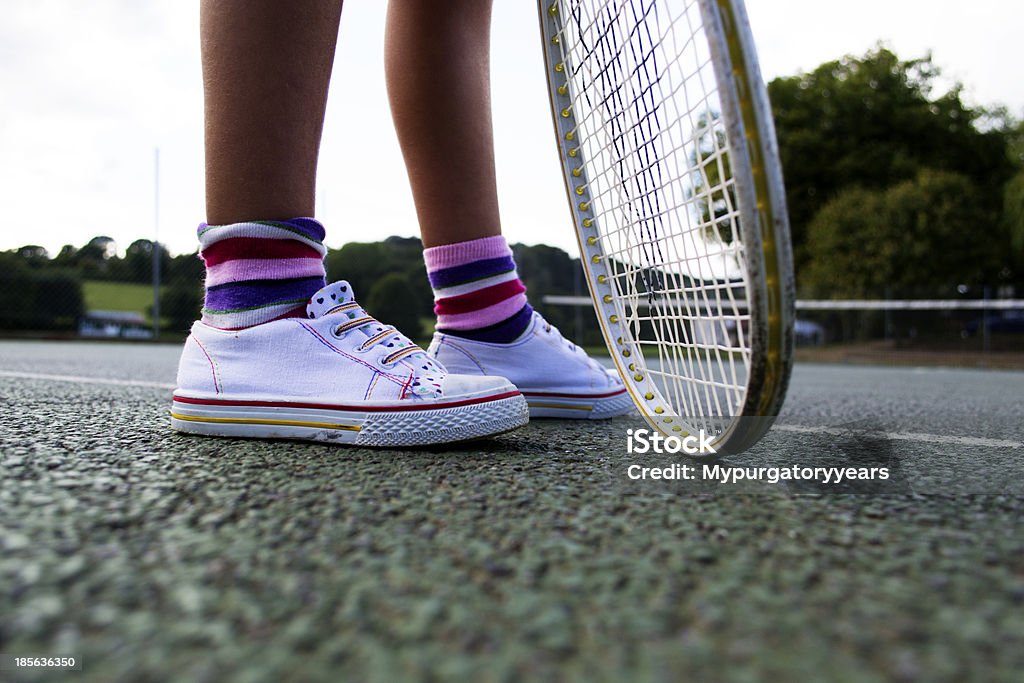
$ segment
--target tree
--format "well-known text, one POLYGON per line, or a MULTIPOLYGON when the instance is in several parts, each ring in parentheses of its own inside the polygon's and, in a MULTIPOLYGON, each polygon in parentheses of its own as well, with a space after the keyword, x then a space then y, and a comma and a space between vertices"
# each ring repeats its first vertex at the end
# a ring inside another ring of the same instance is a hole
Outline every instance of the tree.
POLYGON ((808 248, 815 256, 806 269, 802 286, 810 295, 819 297, 878 298, 893 296, 953 296, 958 284, 992 282, 997 276, 989 265, 998 261, 999 243, 984 233, 993 221, 992 207, 988 206, 974 182, 963 175, 937 171, 922 171, 916 178, 883 190, 856 188, 846 190, 824 206, 808 228, 808 248))
POLYGON ((1011 253, 1016 257, 1016 263, 1018 271, 1015 275, 1019 283, 1024 277, 1024 254, 1024 122, 1020 122, 1011 130, 1008 143, 1008 155, 1012 164, 1017 168, 1017 173, 1005 185, 1003 195, 1003 215, 1004 223, 1010 242, 1011 253))
MULTIPOLYGON (((137 239, 130 244, 126 250, 124 258, 120 260, 116 273, 112 273, 118 280, 143 283, 152 281, 153 271, 153 253, 154 243, 148 239, 137 239)), ((160 265, 163 278, 168 278, 171 260, 165 246, 159 244, 160 254, 160 265)))
POLYGON ((422 255, 422 244, 418 238, 405 238, 392 236, 382 242, 368 243, 348 243, 340 249, 328 251, 325 263, 329 281, 344 279, 348 281, 357 297, 364 300, 379 280, 392 272, 404 276, 413 293, 413 304, 421 318, 432 314, 433 296, 428 282, 422 255))
POLYGON ((699 115, 694 136, 695 140, 694 147, 689 156, 689 163, 697 172, 691 195, 697 197, 697 204, 706 240, 731 244, 734 238, 730 216, 738 204, 734 189, 725 187, 723 180, 733 177, 727 146, 724 125, 720 123, 720 113, 709 110, 699 115))
MULTIPOLYGON (((163 267, 163 279, 167 284, 162 287, 160 298, 160 313, 167 331, 176 332, 187 332, 194 321, 198 319, 203 302, 203 292, 202 285, 204 274, 204 265, 197 252, 178 255, 172 258, 166 257, 166 250, 160 249, 165 258, 163 267)), ((133 246, 144 240, 139 240, 126 250, 126 260, 130 260, 128 254, 133 251, 133 246)), ((145 246, 140 245, 140 251, 145 251, 145 246)), ((151 259, 151 242, 149 248, 149 258, 151 259)))
POLYGON ((28 327, 28 322, 34 302, 35 289, 32 272, 24 261, 16 252, 0 252, 0 329, 22 329, 28 327))
POLYGON ((48 265, 49 261, 49 255, 47 251, 44 247, 37 245, 26 245, 17 249, 16 253, 22 259, 25 264, 36 268, 48 265))
POLYGON ((38 326, 44 329, 74 329, 79 319, 85 312, 84 296, 80 280, 73 271, 50 269, 38 273, 35 277, 35 310, 39 313, 38 326))
POLYGON ((181 254, 169 259, 165 271, 165 281, 172 284, 179 280, 193 284, 202 283, 206 267, 196 251, 188 254, 181 254))
POLYGON ((407 278, 401 273, 388 273, 380 278, 369 290, 366 307, 369 313, 379 320, 392 325, 414 341, 420 339, 423 331, 415 293, 407 278))
MULTIPOLYGON (((769 85, 784 170, 797 267, 800 272, 811 257, 821 256, 806 249, 807 229, 820 207, 850 188, 883 189, 915 178, 922 169, 947 170, 969 178, 981 201, 993 207, 1002 203, 1002 187, 1014 170, 1007 152, 1008 131, 1004 125, 982 126, 990 122, 984 111, 969 109, 961 100, 959 86, 937 97, 931 94, 939 71, 929 56, 905 62, 881 46, 858 58, 850 56, 824 64, 807 74, 773 80, 769 85)), ((992 226, 981 226, 974 229, 989 230, 992 226)))
POLYGON ((106 276, 111 259, 116 258, 116 243, 112 238, 105 236, 95 236, 75 254, 75 265, 86 279, 91 277, 102 278, 106 276))
POLYGON ((68 268, 75 267, 77 263, 77 248, 70 244, 66 244, 61 249, 57 255, 53 260, 55 266, 68 268))
POLYGON ((1003 222, 1002 226, 1006 234, 1006 244, 1007 248, 1004 253, 1005 268, 1001 274, 1005 277, 1005 284, 1013 285, 1018 293, 1024 288, 1024 170, 1022 170, 1007 183, 1004 189, 1003 206, 1003 222))
POLYGON ((384 242, 364 243, 353 242, 345 245, 340 250, 330 250, 326 260, 326 268, 330 280, 344 279, 349 282, 357 297, 366 297, 374 285, 381 277, 395 270, 392 256, 384 242))
POLYGON ((580 262, 559 248, 543 245, 529 246, 515 243, 512 247, 519 276, 527 287, 530 303, 550 322, 569 335, 579 329, 580 333, 574 341, 590 344, 601 344, 603 339, 592 307, 581 308, 543 304, 544 297, 548 295, 577 295, 584 296, 588 294, 580 262))
POLYGON ((1004 194, 1003 215, 1010 241, 1011 250, 1019 255, 1024 251, 1024 171, 1021 171, 1005 185, 1004 194))
POLYGON ((0 329, 37 330, 64 330, 73 329, 84 309, 84 300, 80 282, 73 271, 50 268, 36 268, 28 266, 17 252, 0 252, 0 329))
POLYGON ((203 302, 203 292, 199 279, 183 278, 177 278, 162 289, 160 297, 160 313, 168 332, 187 332, 194 321, 198 319, 203 302))

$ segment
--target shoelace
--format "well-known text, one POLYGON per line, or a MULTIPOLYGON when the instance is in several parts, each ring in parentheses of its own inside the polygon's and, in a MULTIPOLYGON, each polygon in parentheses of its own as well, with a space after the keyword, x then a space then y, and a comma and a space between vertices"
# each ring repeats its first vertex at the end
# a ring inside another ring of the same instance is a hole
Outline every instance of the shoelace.
POLYGON ((564 337, 557 327, 545 320, 540 314, 535 312, 538 322, 544 326, 544 330, 546 334, 554 334, 560 341, 564 342, 573 353, 580 353, 585 357, 589 365, 594 369, 604 371, 603 366, 588 355, 577 345, 564 337))
POLYGON ((385 367, 392 367, 403 358, 410 357, 418 353, 423 354, 430 361, 429 366, 434 364, 424 350, 420 348, 391 325, 385 325, 368 314, 353 301, 333 309, 329 314, 346 314, 349 319, 334 328, 332 333, 337 337, 343 337, 351 331, 373 325, 376 325, 376 333, 368 335, 367 339, 355 349, 360 352, 364 352, 377 345, 382 345, 388 348, 396 348, 396 350, 380 359, 379 363, 385 367))

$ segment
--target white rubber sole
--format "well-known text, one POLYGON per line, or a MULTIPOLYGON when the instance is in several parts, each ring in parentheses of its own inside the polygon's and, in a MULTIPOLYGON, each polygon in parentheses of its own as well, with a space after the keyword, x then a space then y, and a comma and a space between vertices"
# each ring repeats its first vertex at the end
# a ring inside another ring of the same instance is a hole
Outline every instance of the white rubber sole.
POLYGON ((528 423, 529 413, 526 400, 519 392, 512 391, 493 395, 444 401, 428 407, 404 403, 354 406, 259 400, 236 400, 175 394, 172 403, 171 428, 183 433, 230 437, 270 439, 296 439, 359 446, 394 447, 441 444, 487 437, 513 430, 528 423))
POLYGON ((577 393, 534 391, 522 391, 529 406, 529 418, 596 419, 604 419, 629 414, 636 410, 626 388, 615 391, 597 394, 591 393, 577 393))

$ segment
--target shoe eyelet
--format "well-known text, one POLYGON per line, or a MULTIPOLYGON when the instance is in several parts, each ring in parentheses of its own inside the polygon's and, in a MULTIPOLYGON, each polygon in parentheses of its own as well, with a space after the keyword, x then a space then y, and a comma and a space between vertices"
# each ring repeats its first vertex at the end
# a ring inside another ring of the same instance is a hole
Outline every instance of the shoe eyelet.
POLYGON ((332 336, 338 339, 344 339, 348 335, 349 331, 343 331, 339 332, 340 327, 336 327, 331 329, 332 336))

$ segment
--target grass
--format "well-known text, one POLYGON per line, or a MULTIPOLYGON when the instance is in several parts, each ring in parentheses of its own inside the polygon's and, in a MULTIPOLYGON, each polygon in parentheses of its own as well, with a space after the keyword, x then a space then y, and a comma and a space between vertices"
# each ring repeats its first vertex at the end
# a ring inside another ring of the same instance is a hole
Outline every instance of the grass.
POLYGON ((151 285, 144 284, 101 281, 85 281, 82 286, 87 310, 133 311, 143 313, 149 319, 149 311, 153 302, 153 291, 151 285))

